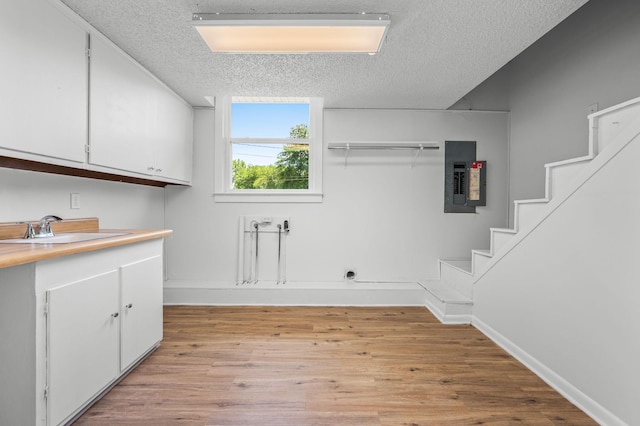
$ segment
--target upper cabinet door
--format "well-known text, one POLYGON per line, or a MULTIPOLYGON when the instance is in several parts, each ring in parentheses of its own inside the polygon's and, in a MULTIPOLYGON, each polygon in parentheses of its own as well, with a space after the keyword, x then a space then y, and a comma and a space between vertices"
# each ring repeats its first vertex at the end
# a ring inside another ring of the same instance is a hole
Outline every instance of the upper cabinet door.
POLYGON ((89 163, 128 171, 153 175, 153 161, 149 155, 156 130, 160 124, 158 120, 158 110, 162 87, 146 71, 130 58, 102 37, 91 35, 90 82, 90 142, 89 163))
POLYGON ((154 161, 154 175, 190 182, 192 177, 192 171, 193 109, 171 92, 167 90, 163 95, 159 111, 159 118, 160 124, 158 137, 152 148, 154 161))
POLYGON ((87 66, 86 51, 87 35, 84 29, 49 2, 41 0, 0 1, 0 56, 2 63, 0 72, 0 147, 21 152, 24 159, 24 153, 41 155, 51 159, 42 161, 56 163, 59 158, 84 164, 86 158, 85 147, 87 140, 87 66))
POLYGON ((90 138, 89 164, 184 181, 191 181, 192 147, 192 108, 127 55, 101 36, 91 36, 90 73, 90 138))

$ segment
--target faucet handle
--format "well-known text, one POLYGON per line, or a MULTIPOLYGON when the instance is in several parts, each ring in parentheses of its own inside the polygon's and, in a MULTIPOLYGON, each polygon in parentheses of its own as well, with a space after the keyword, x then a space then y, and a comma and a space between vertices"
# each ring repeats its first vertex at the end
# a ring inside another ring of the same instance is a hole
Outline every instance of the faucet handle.
POLYGON ((20 224, 26 224, 27 226, 26 232, 25 233, 23 237, 24 239, 28 239, 35 238, 35 232, 33 226, 31 222, 17 222, 20 224))
POLYGON ((39 224, 39 229, 38 236, 54 236, 53 232, 51 229, 51 222, 57 222, 62 221, 62 218, 54 215, 46 215, 40 219, 39 224))

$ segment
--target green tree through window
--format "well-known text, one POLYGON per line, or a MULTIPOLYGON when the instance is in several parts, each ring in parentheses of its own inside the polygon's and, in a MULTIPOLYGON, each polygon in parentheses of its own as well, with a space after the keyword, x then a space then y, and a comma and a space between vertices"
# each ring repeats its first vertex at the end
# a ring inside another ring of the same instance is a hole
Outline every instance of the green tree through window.
MULTIPOLYGON (((281 152, 277 156, 276 164, 264 165, 253 165, 239 159, 233 160, 232 167, 233 185, 234 189, 308 189, 309 181, 309 143, 292 143, 283 145, 281 152)), ((308 139, 308 126, 304 124, 298 124, 290 129, 289 137, 293 139, 308 139)))

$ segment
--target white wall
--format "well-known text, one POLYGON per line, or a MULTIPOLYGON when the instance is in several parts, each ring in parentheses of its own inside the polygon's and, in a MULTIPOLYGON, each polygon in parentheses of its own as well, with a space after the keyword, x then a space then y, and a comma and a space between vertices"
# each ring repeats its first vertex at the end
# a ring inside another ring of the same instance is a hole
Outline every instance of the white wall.
POLYGON ((546 377, 604 424, 640 424, 640 406, 637 401, 640 394, 640 320, 637 314, 640 292, 637 267, 640 232, 640 200, 629 196, 629 186, 619 184, 629 177, 640 155, 640 136, 610 161, 474 285, 474 324, 518 355, 536 371, 546 377))
POLYGON ((47 214, 54 214, 63 218, 98 217, 102 228, 164 228, 164 190, 160 188, 52 174, 0 168, 0 222, 35 220, 47 214), (80 193, 80 209, 70 209, 70 193, 80 193))
POLYGON ((436 277, 437 258, 469 256, 469 249, 488 247, 489 227, 507 225, 507 113, 389 110, 325 110, 324 127, 325 143, 335 141, 439 141, 442 150, 423 152, 412 169, 412 152, 352 152, 345 168, 343 152, 324 150, 324 201, 320 203, 297 204, 237 203, 213 203, 213 110, 195 110, 194 176, 192 188, 167 187, 166 221, 175 233, 167 245, 169 286, 185 282, 204 286, 235 285, 239 217, 245 215, 291 217, 291 232, 287 241, 287 280, 297 282, 331 282, 342 281, 345 268, 356 268, 360 280, 405 281, 436 277), (477 140, 478 159, 488 160, 488 207, 478 208, 478 214, 443 214, 443 144, 444 140, 477 140))
POLYGON ((602 109, 639 96, 640 56, 637 49, 640 44, 640 2, 633 0, 592 0, 520 55, 509 64, 511 125, 510 160, 510 200, 540 198, 544 197, 544 164, 586 155, 588 132, 587 114, 589 106, 595 103, 602 109))

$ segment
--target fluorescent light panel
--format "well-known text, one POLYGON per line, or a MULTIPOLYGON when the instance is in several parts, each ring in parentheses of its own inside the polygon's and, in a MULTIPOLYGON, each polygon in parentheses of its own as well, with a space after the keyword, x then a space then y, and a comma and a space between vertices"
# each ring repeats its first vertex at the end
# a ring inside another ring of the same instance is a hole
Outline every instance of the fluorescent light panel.
POLYGON ((279 54, 302 53, 366 53, 373 54, 378 52, 390 23, 389 16, 385 14, 267 14, 262 15, 240 14, 193 14, 193 24, 209 47, 212 52, 229 53, 274 53, 279 54))

